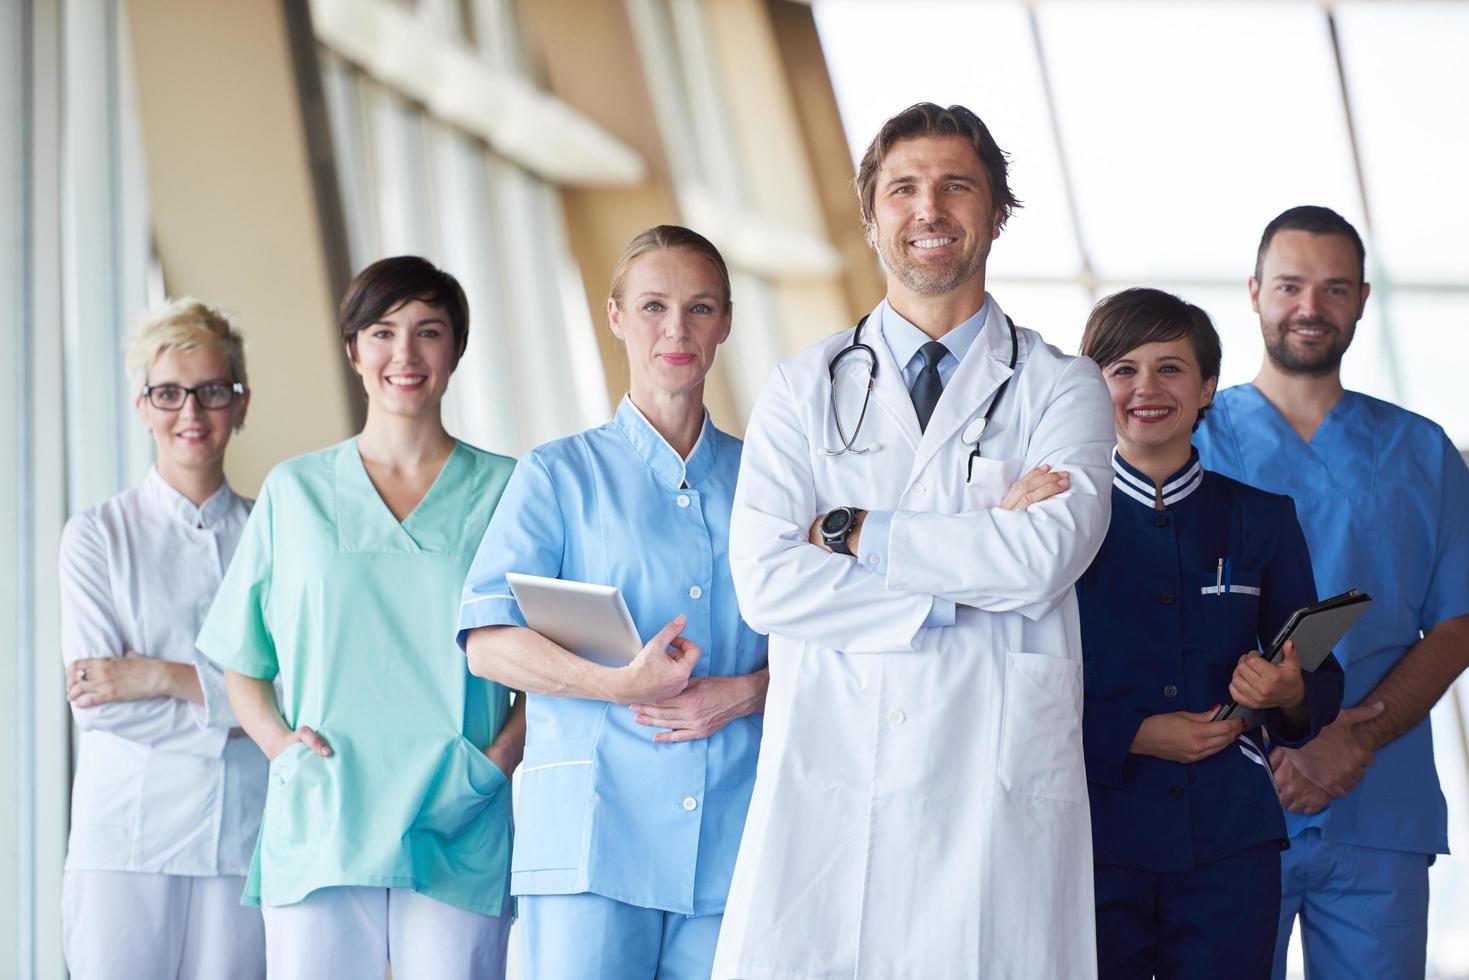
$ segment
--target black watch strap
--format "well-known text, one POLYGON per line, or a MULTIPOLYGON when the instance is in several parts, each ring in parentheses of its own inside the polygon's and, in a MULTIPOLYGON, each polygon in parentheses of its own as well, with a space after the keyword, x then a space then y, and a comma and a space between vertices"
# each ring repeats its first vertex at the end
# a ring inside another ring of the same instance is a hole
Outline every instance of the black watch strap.
POLYGON ((850 507, 842 507, 833 509, 823 520, 823 525, 821 531, 823 540, 834 553, 852 557, 853 553, 847 543, 849 537, 856 524, 857 510, 850 507), (847 519, 839 531, 827 532, 825 525, 830 522, 832 517, 839 514, 847 519))

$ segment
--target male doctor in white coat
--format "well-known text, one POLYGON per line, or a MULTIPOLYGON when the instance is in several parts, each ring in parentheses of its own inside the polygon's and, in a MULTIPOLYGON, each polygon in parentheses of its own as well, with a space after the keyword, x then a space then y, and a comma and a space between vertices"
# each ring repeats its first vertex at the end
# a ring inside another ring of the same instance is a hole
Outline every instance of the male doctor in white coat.
POLYGON ((1090 831, 1081 739, 1082 671, 1074 582, 1088 567, 1108 528, 1114 435, 1108 389, 1092 361, 1061 355, 1031 330, 1014 327, 984 287, 987 253, 1014 207, 1004 154, 972 111, 924 103, 889 119, 868 148, 856 178, 863 219, 887 272, 887 295, 855 334, 848 328, 775 368, 749 421, 730 534, 734 583, 747 622, 770 635, 770 682, 756 783, 712 973, 717 978, 1089 978, 1096 973, 1090 831))

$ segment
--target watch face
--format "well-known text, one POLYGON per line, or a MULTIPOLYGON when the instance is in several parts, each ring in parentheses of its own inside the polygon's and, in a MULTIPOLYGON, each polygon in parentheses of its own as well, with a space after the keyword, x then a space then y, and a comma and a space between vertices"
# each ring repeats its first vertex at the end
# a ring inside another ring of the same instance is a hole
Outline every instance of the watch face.
POLYGON ((824 519, 821 526, 822 532, 827 535, 838 535, 845 531, 852 522, 852 513, 845 509, 838 509, 830 512, 824 519))

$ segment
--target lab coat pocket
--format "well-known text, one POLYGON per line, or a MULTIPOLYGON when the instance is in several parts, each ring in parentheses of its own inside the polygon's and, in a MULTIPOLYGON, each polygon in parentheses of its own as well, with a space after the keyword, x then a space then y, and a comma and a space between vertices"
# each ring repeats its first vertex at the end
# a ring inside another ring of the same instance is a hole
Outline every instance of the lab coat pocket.
POLYGON ((332 767, 339 764, 338 757, 320 757, 302 742, 291 744, 269 764, 270 782, 263 821, 263 832, 271 837, 274 846, 289 847, 312 843, 329 833, 335 826, 340 803, 332 767))
POLYGON ((592 780, 596 740, 589 738, 568 738, 527 745, 522 763, 515 775, 516 835, 512 861, 513 872, 576 869, 582 866, 588 832, 592 802, 592 780))
POLYGON ((961 512, 992 509, 998 506, 1020 474, 1023 460, 1018 458, 1005 460, 974 458, 971 465, 967 450, 971 447, 964 447, 966 451, 963 457, 961 476, 965 479, 961 512))
POLYGON ((1087 801, 1081 734, 1082 687, 1082 664, 1067 659, 1010 650, 1006 656, 999 775, 1007 792, 1082 805, 1087 801))

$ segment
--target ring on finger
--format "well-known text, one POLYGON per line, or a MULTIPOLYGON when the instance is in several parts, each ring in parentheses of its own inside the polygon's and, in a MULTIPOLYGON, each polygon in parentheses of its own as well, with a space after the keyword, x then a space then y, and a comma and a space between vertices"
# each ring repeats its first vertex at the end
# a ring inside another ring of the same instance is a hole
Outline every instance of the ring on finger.
POLYGON ((85 668, 80 668, 78 671, 78 680, 84 682, 86 681, 87 677, 87 672, 85 668))

